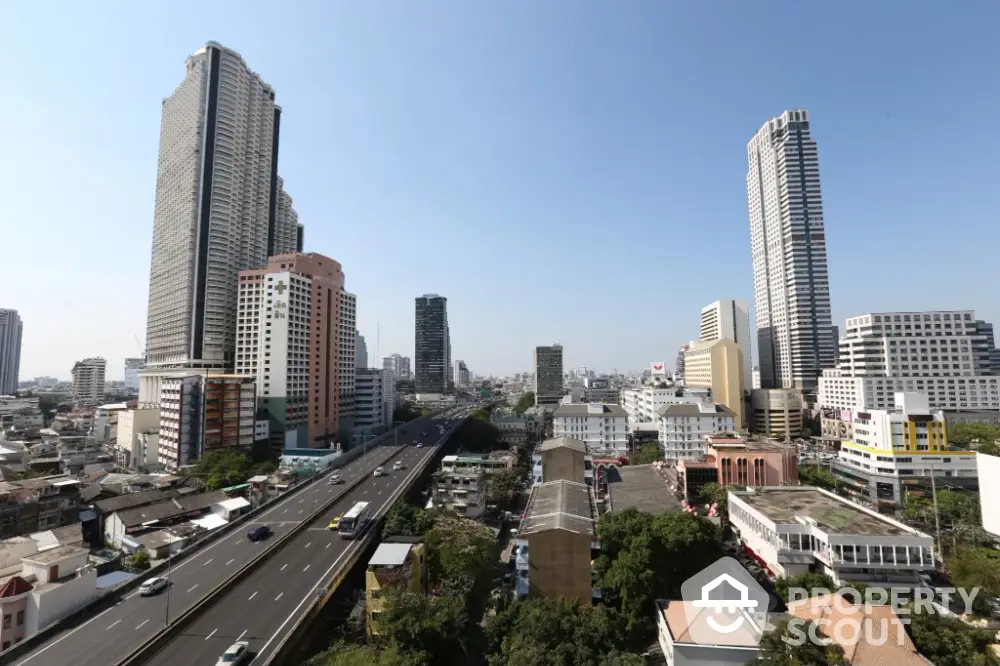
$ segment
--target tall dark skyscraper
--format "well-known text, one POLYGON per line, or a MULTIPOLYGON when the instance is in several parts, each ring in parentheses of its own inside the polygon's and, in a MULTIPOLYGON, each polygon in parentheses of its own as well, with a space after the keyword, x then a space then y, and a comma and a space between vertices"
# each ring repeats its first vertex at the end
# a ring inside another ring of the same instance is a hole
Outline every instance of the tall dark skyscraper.
POLYGON ((451 353, 450 334, 447 313, 447 298, 432 294, 428 294, 415 298, 415 387, 417 395, 442 395, 448 393, 451 371, 451 353))
POLYGON ((0 308, 0 395, 15 395, 18 386, 23 324, 16 310, 0 308))

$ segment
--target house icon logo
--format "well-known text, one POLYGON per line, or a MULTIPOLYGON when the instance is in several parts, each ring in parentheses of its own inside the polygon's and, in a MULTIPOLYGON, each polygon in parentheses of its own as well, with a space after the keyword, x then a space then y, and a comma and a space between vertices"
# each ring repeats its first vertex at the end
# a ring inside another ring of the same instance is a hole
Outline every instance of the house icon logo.
POLYGON ((769 595, 738 561, 724 556, 682 584, 683 603, 688 626, 687 639, 694 643, 718 645, 756 645, 766 625, 766 614, 769 603, 769 595))

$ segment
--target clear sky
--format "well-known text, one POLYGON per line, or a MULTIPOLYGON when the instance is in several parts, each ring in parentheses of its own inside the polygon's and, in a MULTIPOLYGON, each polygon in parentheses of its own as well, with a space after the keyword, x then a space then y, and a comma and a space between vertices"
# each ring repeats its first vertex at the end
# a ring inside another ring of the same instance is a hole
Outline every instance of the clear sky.
POLYGON ((161 100, 183 79, 185 58, 210 39, 235 49, 275 88, 283 113, 279 169, 306 229, 306 247, 342 262, 371 355, 412 354, 414 296, 430 292, 448 296, 454 356, 479 373, 527 371, 535 344, 563 343, 567 367, 642 369, 652 361, 673 362, 679 344, 696 336, 700 307, 719 298, 753 299, 745 186, 747 141, 764 122, 787 108, 808 107, 819 150, 835 324, 867 310, 971 309, 1000 325, 997 189, 1000 172, 999 2, 839 1, 510 1, 128 2, 5 0, 0 9, 0 306, 17 308, 25 322, 21 377, 67 376, 74 360, 99 354, 109 359, 109 378, 121 378, 123 357, 138 355, 144 331, 161 100))

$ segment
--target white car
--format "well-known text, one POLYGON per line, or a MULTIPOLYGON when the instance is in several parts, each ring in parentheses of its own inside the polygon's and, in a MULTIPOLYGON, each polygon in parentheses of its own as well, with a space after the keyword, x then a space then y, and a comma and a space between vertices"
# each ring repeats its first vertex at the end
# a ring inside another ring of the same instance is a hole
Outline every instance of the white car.
POLYGON ((139 589, 140 596, 152 596, 158 594, 167 588, 169 584, 168 578, 160 577, 153 577, 143 582, 139 589))
POLYGON ((332 485, 336 485, 340 484, 344 482, 343 478, 338 474, 332 474, 328 479, 328 484, 332 485))
POLYGON ((233 644, 223 653, 217 662, 216 666, 237 666, 245 662, 249 656, 249 643, 245 641, 241 641, 233 644))
POLYGON ((418 450, 419 449, 423 448, 423 444, 421 442, 417 442, 415 446, 418 450))
POLYGON ((375 468, 373 476, 377 478, 386 475, 386 473, 383 467, 380 466, 375 468))
POLYGON ((396 460, 393 466, 393 470, 396 471, 400 470, 405 469, 405 466, 403 462, 399 460, 396 460))

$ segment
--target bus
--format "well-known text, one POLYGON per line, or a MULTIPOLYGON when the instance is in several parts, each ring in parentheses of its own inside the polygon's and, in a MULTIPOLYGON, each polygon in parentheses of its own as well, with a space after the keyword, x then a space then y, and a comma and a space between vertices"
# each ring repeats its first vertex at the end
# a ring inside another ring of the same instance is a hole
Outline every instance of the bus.
POLYGON ((345 538, 352 538, 364 532, 365 529, 370 521, 371 513, 369 502, 362 501, 354 504, 350 510, 341 517, 338 529, 340 535, 345 538))

